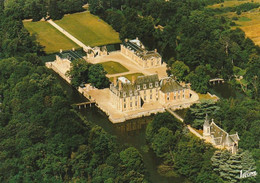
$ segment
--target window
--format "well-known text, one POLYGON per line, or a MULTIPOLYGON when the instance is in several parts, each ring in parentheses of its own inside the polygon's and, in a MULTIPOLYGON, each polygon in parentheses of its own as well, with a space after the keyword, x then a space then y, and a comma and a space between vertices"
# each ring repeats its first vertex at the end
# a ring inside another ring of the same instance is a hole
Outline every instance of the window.
POLYGON ((178 99, 180 99, 180 95, 178 95, 178 99))
POLYGON ((133 94, 133 92, 131 90, 129 94, 130 94, 131 97, 133 94))
POLYGON ((140 90, 140 85, 137 85, 137 90, 140 90))
POLYGON ((174 96, 174 100, 176 100, 176 96, 174 96))
POLYGON ((180 92, 181 91, 178 91, 178 95, 180 92))
POLYGON ((132 100, 132 97, 130 97, 130 100, 132 100))
POLYGON ((126 104, 124 102, 124 108, 126 108, 126 104))
POLYGON ((150 91, 150 94, 152 94, 152 88, 150 91))
POLYGON ((132 107, 132 102, 130 102, 130 107, 132 107))
POLYGON ((169 94, 168 92, 167 94, 167 100, 169 100, 170 99, 169 94))
POLYGON ((126 97, 126 92, 124 92, 123 95, 123 97, 126 97))
POLYGON ((124 102, 126 102, 126 99, 124 97, 124 102))
POLYGON ((146 90, 144 90, 144 94, 146 94, 146 90))
POLYGON ((146 84, 143 84, 143 89, 146 89, 146 84))
POLYGON ((144 100, 146 100, 146 96, 144 96, 144 100))
POLYGON ((137 96, 135 96, 135 100, 137 100, 137 96))
POLYGON ((150 95, 150 99, 152 99, 152 95, 150 95))
POLYGON ((153 86, 153 84, 151 83, 149 83, 149 88, 152 88, 153 86))
POLYGON ((135 103, 135 106, 137 106, 137 100, 135 103))
POLYGON ((183 93, 183 98, 185 98, 185 95, 183 93))
POLYGON ((151 66, 153 66, 153 62, 151 62, 151 66))

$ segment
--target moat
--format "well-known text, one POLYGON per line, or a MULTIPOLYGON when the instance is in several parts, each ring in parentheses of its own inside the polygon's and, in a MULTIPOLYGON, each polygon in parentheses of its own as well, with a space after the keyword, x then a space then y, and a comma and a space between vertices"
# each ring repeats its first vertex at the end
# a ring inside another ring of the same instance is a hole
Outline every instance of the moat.
MULTIPOLYGON (((104 113, 96 107, 90 107, 84 108, 78 111, 89 121, 94 124, 101 126, 104 130, 112 135, 116 136, 120 145, 126 145, 133 146, 139 150, 143 157, 146 168, 148 172, 150 181, 154 183, 177 183, 184 182, 185 178, 181 176, 175 177, 165 177, 161 175, 157 172, 157 168, 160 164, 161 160, 156 157, 152 150, 149 150, 145 138, 145 130, 146 126, 153 118, 153 116, 131 120, 124 123, 118 124, 112 124, 109 120, 105 113, 104 113)), ((57 79, 66 93, 69 100, 72 104, 81 102, 86 101, 85 97, 79 94, 77 90, 73 88, 57 74, 53 72, 53 74, 57 79)))

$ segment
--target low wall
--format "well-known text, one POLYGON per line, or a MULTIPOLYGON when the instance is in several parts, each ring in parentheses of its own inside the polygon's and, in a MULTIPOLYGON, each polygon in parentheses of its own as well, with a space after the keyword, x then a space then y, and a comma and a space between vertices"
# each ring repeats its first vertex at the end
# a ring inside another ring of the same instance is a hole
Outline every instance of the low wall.
POLYGON ((45 65, 47 68, 51 69, 61 76, 62 78, 70 84, 71 83, 70 79, 61 72, 60 72, 58 68, 50 62, 46 62, 45 65))

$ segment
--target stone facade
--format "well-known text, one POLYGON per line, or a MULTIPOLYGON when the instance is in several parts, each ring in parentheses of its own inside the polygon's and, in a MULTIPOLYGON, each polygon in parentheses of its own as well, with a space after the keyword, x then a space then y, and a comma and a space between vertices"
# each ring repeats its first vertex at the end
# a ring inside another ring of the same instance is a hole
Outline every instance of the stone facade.
POLYGON ((146 50, 143 44, 137 38, 133 40, 128 40, 126 39, 121 46, 121 53, 130 58, 139 65, 144 68, 152 68, 157 67, 162 65, 162 58, 160 54, 158 53, 156 49, 154 51, 150 51, 146 50))
POLYGON ((181 101, 185 99, 189 99, 191 96, 190 97, 190 92, 189 88, 185 87, 182 86, 173 79, 170 77, 166 78, 165 78, 160 81, 160 87, 161 85, 160 94, 160 103, 168 105, 170 105, 175 102, 177 101, 181 101))
POLYGON ((213 118, 211 123, 209 123, 208 117, 207 115, 203 126, 203 137, 206 141, 211 143, 214 147, 221 149, 226 149, 233 154, 237 154, 236 153, 238 149, 238 141, 240 140, 238 135, 237 133, 235 134, 230 135, 214 123, 213 118))
POLYGON ((173 79, 171 77, 165 78, 160 81, 157 74, 153 74, 155 75, 141 76, 136 78, 132 78, 132 83, 127 78, 123 77, 119 77, 118 79, 114 78, 114 82, 110 86, 111 95, 113 99, 113 104, 117 110, 122 111, 129 111, 139 109, 141 109, 144 104, 147 103, 159 102, 160 104, 169 106, 174 104, 179 101, 183 101, 185 99, 190 99, 190 92, 189 88, 182 87, 173 79))
POLYGON ((87 58, 93 58, 97 56, 103 56, 108 55, 108 52, 106 46, 101 46, 103 47, 95 47, 87 50, 86 55, 87 53, 87 58))

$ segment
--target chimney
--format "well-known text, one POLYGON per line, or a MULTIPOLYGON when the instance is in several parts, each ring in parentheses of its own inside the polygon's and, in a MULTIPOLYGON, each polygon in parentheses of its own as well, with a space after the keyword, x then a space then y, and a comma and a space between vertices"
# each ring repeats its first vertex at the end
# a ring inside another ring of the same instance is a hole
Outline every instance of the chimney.
POLYGON ((62 53, 62 49, 60 49, 60 53, 62 53))
POLYGON ((75 48, 73 46, 72 51, 75 51, 75 48))
POLYGON ((136 39, 137 40, 139 40, 137 36, 136 39))
POLYGON ((122 84, 120 80, 119 81, 119 92, 122 88, 122 84))
POLYGON ((135 82, 135 78, 136 79, 134 75, 132 77, 132 84, 136 83, 135 82))
POLYGON ((128 42, 128 39, 126 37, 125 42, 128 42))
POLYGON ((116 86, 117 82, 117 78, 115 77, 114 76, 113 81, 114 86, 116 86))
POLYGON ((157 53, 157 49, 153 50, 157 53))

